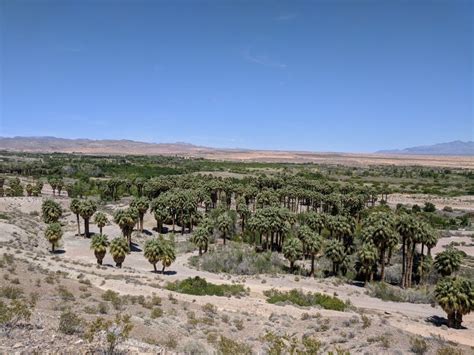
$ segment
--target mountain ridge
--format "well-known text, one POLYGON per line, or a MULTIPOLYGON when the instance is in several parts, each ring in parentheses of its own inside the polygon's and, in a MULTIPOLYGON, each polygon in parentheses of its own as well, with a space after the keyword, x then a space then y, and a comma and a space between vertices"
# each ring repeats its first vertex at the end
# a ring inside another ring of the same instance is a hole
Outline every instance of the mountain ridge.
POLYGON ((391 154, 414 155, 436 155, 459 156, 474 156, 474 141, 466 141, 457 140, 449 142, 433 144, 431 145, 424 145, 406 148, 402 149, 384 150, 377 151, 376 154, 391 154))

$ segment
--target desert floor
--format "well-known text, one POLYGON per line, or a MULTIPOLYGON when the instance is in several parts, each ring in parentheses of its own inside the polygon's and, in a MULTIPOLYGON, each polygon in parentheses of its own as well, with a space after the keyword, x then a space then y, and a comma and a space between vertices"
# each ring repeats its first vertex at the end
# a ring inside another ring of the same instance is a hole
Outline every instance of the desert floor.
MULTIPOLYGON (((9 280, 18 278, 18 284, 26 293, 37 292, 40 299, 34 319, 34 329, 21 329, 16 337, 2 340, 0 352, 12 350, 18 351, 45 350, 60 351, 66 347, 71 350, 88 351, 91 345, 77 337, 57 335, 56 330, 63 300, 57 292, 60 285, 70 288, 76 298, 68 305, 86 319, 92 319, 93 312, 83 311, 98 306, 105 291, 112 290, 122 295, 150 297, 154 295, 160 297, 163 314, 160 318, 150 318, 150 309, 131 303, 121 306, 120 312, 132 314, 135 327, 132 333, 132 339, 122 346, 131 352, 185 352, 194 347, 202 352, 214 352, 215 336, 221 335, 249 344, 255 352, 263 352, 267 349, 261 338, 268 330, 277 334, 313 335, 323 342, 325 351, 349 348, 351 353, 409 353, 412 337, 422 336, 428 341, 430 354, 440 347, 455 346, 467 353, 474 351, 474 313, 466 316, 463 323, 465 329, 455 330, 434 324, 429 320, 437 317, 444 318, 445 314, 439 306, 398 302, 387 302, 368 296, 364 288, 343 283, 334 278, 318 279, 292 275, 280 275, 236 276, 200 271, 188 266, 188 258, 198 252, 182 252, 164 275, 155 273, 141 251, 145 240, 155 234, 155 221, 150 213, 145 216, 145 233, 134 232, 135 249, 126 258, 122 269, 115 268, 111 256, 107 253, 102 268, 97 265, 88 239, 76 235, 76 217, 67 211, 62 219, 65 232, 59 252, 53 255, 48 251, 49 245, 43 236, 44 226, 40 219, 41 204, 45 197, 0 198, 0 212, 5 218, 0 220, 0 255, 15 255, 15 272, 0 268, 3 276, 0 280, 1 285, 7 285, 9 280), (267 303, 263 292, 272 288, 287 290, 295 288, 334 295, 344 300, 349 300, 353 306, 350 311, 342 312, 267 303), (199 276, 212 283, 240 283, 249 289, 249 295, 240 297, 194 296, 171 292, 164 288, 166 282, 199 276), (52 285, 43 281, 52 275, 62 275, 62 281, 52 285), (363 324, 362 317, 369 317, 370 325, 363 324), (212 304, 217 308, 210 311, 207 304, 212 304), (52 341, 44 342, 44 337, 52 337, 52 341)), ((471 243, 472 232, 448 232, 449 238, 442 238, 432 253, 436 254, 452 241, 468 243, 463 250, 470 255, 474 255, 474 247, 471 243)), ((474 200, 462 199, 434 202, 440 206, 450 205, 467 210, 474 210, 474 200)), ((112 222, 103 229, 110 238, 120 235, 120 229, 112 222)), ((112 220, 112 211, 126 205, 110 204, 100 208, 112 220)), ((391 196, 388 202, 397 203, 415 197, 391 196)), ((68 211, 69 201, 68 197, 54 197, 68 211)), ((190 236, 177 234, 177 241, 184 241, 190 236)), ((97 227, 91 223, 91 232, 99 233, 97 227)))

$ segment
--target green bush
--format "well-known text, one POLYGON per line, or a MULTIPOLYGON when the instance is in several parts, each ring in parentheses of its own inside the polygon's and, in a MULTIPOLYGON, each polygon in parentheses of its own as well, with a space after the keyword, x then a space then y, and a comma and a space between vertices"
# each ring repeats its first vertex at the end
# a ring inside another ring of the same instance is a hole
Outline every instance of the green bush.
POLYGON ((218 248, 214 251, 210 251, 199 257, 195 256, 189 259, 190 264, 196 268, 210 272, 219 273, 227 273, 239 275, 274 274, 284 272, 285 262, 277 253, 268 252, 258 253, 252 247, 232 243, 232 244, 218 248))
POLYGON ((172 282, 167 284, 166 289, 177 292, 182 293, 201 296, 205 295, 226 296, 238 296, 245 295, 247 292, 243 285, 235 284, 237 285, 226 285, 228 284, 219 285, 207 282, 205 279, 198 277, 188 278, 184 280, 172 282))
POLYGON ((318 305, 325 309, 340 311, 344 311, 347 306, 343 301, 336 297, 332 296, 325 295, 320 293, 310 293, 312 292, 305 293, 301 290, 293 289, 287 292, 279 291, 275 289, 264 291, 264 294, 267 298, 267 302, 274 304, 281 302, 289 302, 296 305, 308 307, 309 306, 316 306, 318 305))
POLYGON ((422 304, 433 304, 435 300, 433 289, 432 287, 423 287, 416 289, 405 289, 382 282, 378 282, 376 283, 372 283, 367 286, 368 292, 369 295, 386 301, 399 302, 406 302, 422 304))
POLYGON ((79 334, 83 332, 83 321, 78 315, 71 311, 67 310, 60 315, 59 330, 62 333, 70 335, 75 334, 79 334))

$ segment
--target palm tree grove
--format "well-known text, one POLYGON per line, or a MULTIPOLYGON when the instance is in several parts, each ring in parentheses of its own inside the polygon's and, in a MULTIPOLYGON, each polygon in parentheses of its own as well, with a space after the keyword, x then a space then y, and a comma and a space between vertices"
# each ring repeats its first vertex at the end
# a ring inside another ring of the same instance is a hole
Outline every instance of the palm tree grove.
POLYGON ((473 103, 474 1, 318 0, 181 0, 67 0, 0 0, 0 354, 315 355, 385 354, 448 355, 474 355, 474 119, 473 103))

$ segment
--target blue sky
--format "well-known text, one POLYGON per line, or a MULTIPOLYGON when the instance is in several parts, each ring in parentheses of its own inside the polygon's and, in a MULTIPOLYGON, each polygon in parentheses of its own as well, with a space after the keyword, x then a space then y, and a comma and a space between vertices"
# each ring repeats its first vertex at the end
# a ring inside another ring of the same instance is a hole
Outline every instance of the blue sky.
POLYGON ((333 1, 200 1, 196 0, 160 1, 130 0, 34 1, 0 0, 0 136, 55 136, 71 138, 111 138, 163 142, 183 141, 206 146, 304 150, 366 152, 456 140, 474 140, 473 99, 474 1, 337 0, 333 1))

